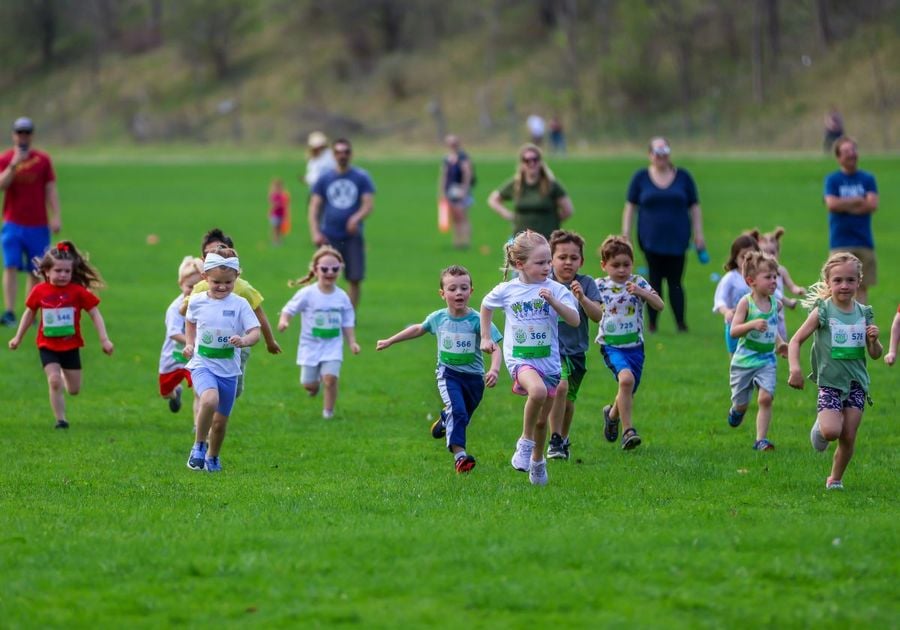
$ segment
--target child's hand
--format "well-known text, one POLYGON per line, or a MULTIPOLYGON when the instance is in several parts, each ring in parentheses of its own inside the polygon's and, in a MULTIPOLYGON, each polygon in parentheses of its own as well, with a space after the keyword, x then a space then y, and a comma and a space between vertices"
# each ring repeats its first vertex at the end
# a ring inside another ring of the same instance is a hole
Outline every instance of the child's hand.
POLYGON ((797 286, 793 291, 795 295, 801 296, 805 296, 807 291, 805 287, 799 286, 797 286))
POLYGON ((635 294, 642 298, 644 293, 643 289, 642 289, 633 282, 629 281, 625 283, 625 290, 630 294, 635 294))
POLYGON ((796 389, 803 389, 804 383, 805 382, 801 371, 797 370, 791 370, 788 381, 789 386, 796 389))
POLYGON ((385 340, 377 340, 376 345, 376 351, 379 351, 387 348, 390 347, 391 343, 389 339, 385 340))
POLYGON ((21 338, 17 336, 15 336, 8 342, 8 346, 10 350, 16 350, 18 346, 19 346, 21 342, 21 338))
POLYGON ((732 309, 726 309, 724 313, 725 322, 729 324, 732 322, 734 315, 734 310, 732 309))
POLYGON ((782 300, 783 305, 787 308, 791 309, 795 309, 799 302, 795 299, 784 297, 782 300))
POLYGON ((486 353, 491 354, 496 350, 496 346, 492 340, 488 339, 482 341, 480 347, 482 351, 486 353))
POLYGON ((866 335, 869 341, 873 341, 877 340, 879 336, 880 331, 877 325, 872 324, 866 327, 866 335))
POLYGON ((572 293, 576 300, 580 302, 584 297, 584 291, 581 283, 576 280, 570 285, 570 289, 572 293))
POLYGON ((110 356, 112 355, 114 350, 114 346, 112 342, 108 339, 101 341, 101 345, 104 353, 110 356))
POLYGON ((267 342, 267 349, 270 354, 278 354, 282 352, 282 348, 280 346, 277 342, 273 340, 271 344, 267 342))
POLYGON ((750 323, 750 327, 755 330, 761 332, 766 332, 768 328, 767 321, 759 319, 754 320, 750 323))
POLYGON ((351 350, 354 355, 359 354, 361 350, 361 348, 359 344, 355 341, 349 344, 351 350))
POLYGON ((551 290, 545 287, 539 290, 539 296, 548 302, 552 303, 553 295, 551 290))
POLYGON ((194 346, 190 344, 186 344, 182 352, 183 356, 189 360, 193 356, 194 352, 194 346))
POLYGON ((776 347, 776 353, 783 358, 788 358, 788 344, 783 341, 776 347))
POLYGON ((277 328, 278 332, 284 332, 289 326, 289 322, 282 321, 278 321, 277 328))
POLYGON ((234 347, 240 348, 244 346, 243 339, 240 335, 232 335, 228 340, 234 347))
POLYGON ((491 369, 486 373, 484 377, 485 385, 490 388, 494 387, 497 382, 499 374, 497 370, 491 369))
POLYGON ((885 356, 884 358, 885 362, 888 366, 893 366, 895 362, 896 358, 896 353, 894 352, 888 352, 885 356))

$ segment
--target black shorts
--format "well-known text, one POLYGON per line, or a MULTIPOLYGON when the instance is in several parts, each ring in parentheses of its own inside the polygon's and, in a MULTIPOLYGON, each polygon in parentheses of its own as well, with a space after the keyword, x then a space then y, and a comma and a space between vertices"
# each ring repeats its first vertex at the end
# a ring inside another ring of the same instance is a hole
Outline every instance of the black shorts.
POLYGON ((71 370, 80 370, 82 367, 80 359, 80 353, 78 348, 66 351, 56 351, 44 348, 39 348, 40 357, 43 367, 55 363, 60 365, 62 369, 71 370))
POLYGON ((356 282, 362 281, 365 276, 365 252, 364 241, 362 237, 358 235, 349 237, 343 240, 333 240, 329 239, 329 244, 340 252, 344 260, 344 276, 347 281, 356 282))

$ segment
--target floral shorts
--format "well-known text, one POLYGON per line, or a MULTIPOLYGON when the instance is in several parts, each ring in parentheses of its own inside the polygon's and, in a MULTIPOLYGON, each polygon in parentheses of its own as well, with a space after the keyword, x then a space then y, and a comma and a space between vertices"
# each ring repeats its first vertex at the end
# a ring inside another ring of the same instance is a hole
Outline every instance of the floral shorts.
POLYGON ((866 399, 866 394, 859 383, 853 381, 848 395, 843 400, 841 390, 835 388, 824 386, 818 388, 817 412, 827 409, 841 412, 845 408, 852 408, 864 410, 866 399))

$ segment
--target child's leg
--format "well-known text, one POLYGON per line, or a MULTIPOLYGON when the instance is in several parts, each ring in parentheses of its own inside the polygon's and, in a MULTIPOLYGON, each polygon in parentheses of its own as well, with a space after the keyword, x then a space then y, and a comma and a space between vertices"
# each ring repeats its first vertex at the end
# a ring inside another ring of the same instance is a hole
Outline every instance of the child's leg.
MULTIPOLYGON (((535 429, 543 407, 548 399, 546 386, 539 372, 532 369, 520 369, 516 377, 519 384, 527 393, 527 397, 524 409, 523 420, 523 432, 522 437, 536 442, 535 429)), ((537 442, 534 449, 542 456, 541 450, 543 446, 538 447, 537 442)), ((546 433, 546 423, 543 431, 546 433)))
POLYGON ((211 457, 218 456, 225 437, 227 424, 229 417, 218 412, 213 413, 211 428, 209 432, 209 442, 208 455, 211 457))
POLYGON ((568 390, 568 380, 562 379, 557 387, 556 393, 549 416, 550 432, 564 436, 568 434, 568 428, 565 423, 566 415, 566 397, 568 390))
POLYGON ((332 413, 335 407, 338 390, 338 377, 332 374, 326 374, 321 378, 324 385, 323 407, 323 411, 332 413))
POLYGON ((81 369, 62 369, 62 376, 66 391, 69 395, 76 396, 80 391, 82 380, 82 373, 81 369))
POLYGON ((817 420, 819 427, 819 431, 824 439, 830 442, 839 439, 844 429, 844 416, 842 412, 834 409, 822 409, 817 416, 817 420))
POLYGON ((544 457, 544 449, 547 437, 548 422, 548 418, 554 404, 554 399, 547 396, 542 405, 535 424, 534 437, 535 446, 532 452, 532 461, 541 461, 544 457))
POLYGON ((832 469, 830 476, 832 480, 841 480, 844 473, 854 453, 855 443, 857 433, 862 417, 862 410, 851 407, 843 409, 843 429, 838 439, 839 441, 838 446, 834 453, 832 469))
POLYGON ((626 431, 632 427, 633 392, 635 380, 634 376, 631 370, 626 368, 618 372, 618 388, 615 400, 609 414, 612 419, 621 419, 623 430, 626 431))
POLYGON ((218 457, 225 436, 227 423, 232 411, 236 397, 237 377, 232 378, 217 378, 217 404, 211 418, 211 426, 209 432, 209 445, 207 457, 218 457))
POLYGON ((59 363, 48 363, 44 368, 48 383, 50 404, 53 412, 57 420, 65 420, 66 416, 65 412, 64 387, 63 371, 59 363))
POLYGON ((766 438, 772 414, 772 409, 773 397, 771 393, 764 388, 760 388, 758 394, 758 409, 756 423, 756 440, 758 441, 766 438))
POLYGON ((301 386, 306 390, 311 397, 315 396, 318 394, 320 387, 321 379, 318 366, 314 365, 310 366, 305 365, 301 366, 300 381, 301 386))
POLYGON ((197 412, 195 425, 196 429, 195 442, 203 442, 207 441, 209 436, 211 427, 213 423, 213 418, 219 403, 219 393, 217 388, 209 388, 201 392, 199 396, 199 407, 197 412))
MULTIPOLYGON (((571 400, 567 399, 563 396, 565 400, 565 409, 563 417, 562 426, 559 432, 563 438, 568 438, 575 411, 575 402, 571 400)), ((561 397, 558 389, 557 398, 561 397)))

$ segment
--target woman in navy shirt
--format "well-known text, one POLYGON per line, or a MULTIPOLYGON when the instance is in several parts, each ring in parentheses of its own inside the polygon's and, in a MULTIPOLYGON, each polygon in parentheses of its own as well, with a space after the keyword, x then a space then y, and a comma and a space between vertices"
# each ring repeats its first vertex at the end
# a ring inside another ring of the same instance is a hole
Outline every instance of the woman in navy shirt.
MULTIPOLYGON (((681 284, 685 262, 685 255, 692 237, 698 251, 705 250, 701 210, 694 180, 686 170, 675 168, 670 159, 671 150, 667 140, 661 136, 651 139, 649 150, 650 166, 635 173, 628 188, 627 199, 623 212, 622 233, 630 241, 635 211, 638 215, 637 226, 638 243, 648 263, 650 285, 663 297, 662 281, 666 280, 669 293, 668 301, 672 306, 679 331, 686 331, 684 292, 681 284)), ((648 308, 649 331, 656 331, 658 312, 648 308)))

